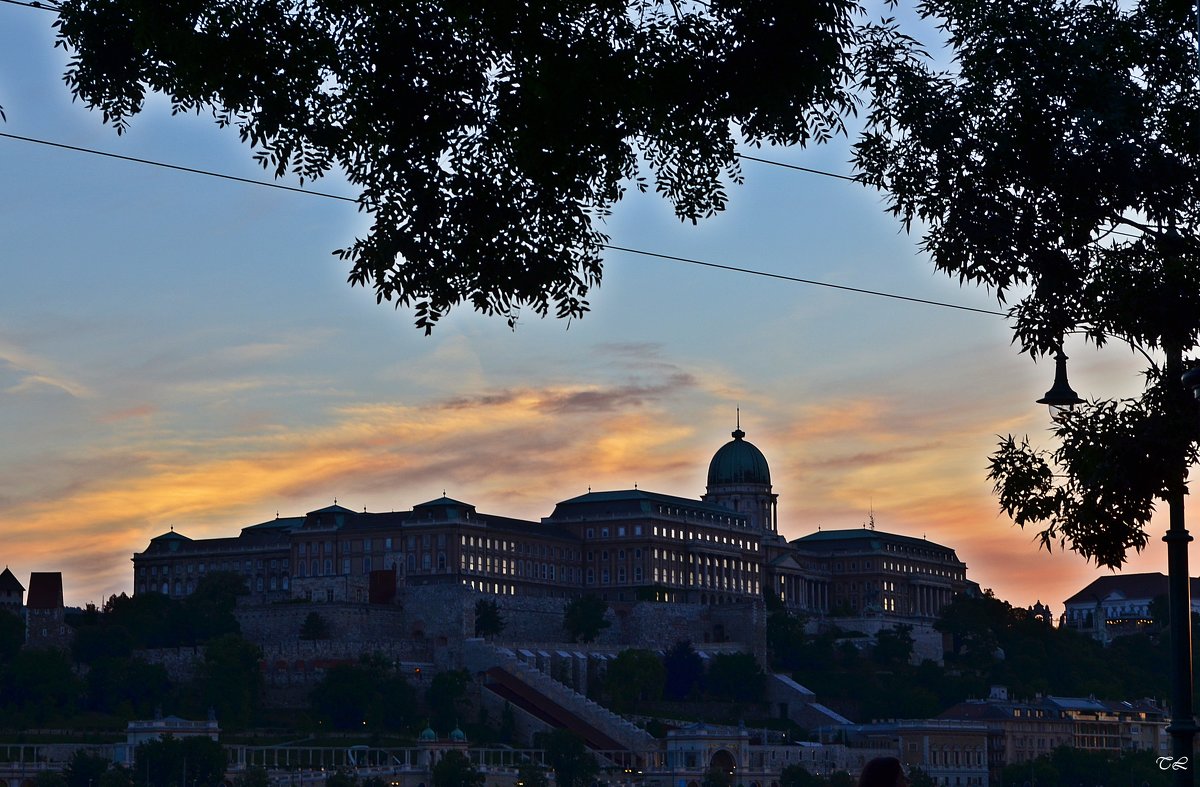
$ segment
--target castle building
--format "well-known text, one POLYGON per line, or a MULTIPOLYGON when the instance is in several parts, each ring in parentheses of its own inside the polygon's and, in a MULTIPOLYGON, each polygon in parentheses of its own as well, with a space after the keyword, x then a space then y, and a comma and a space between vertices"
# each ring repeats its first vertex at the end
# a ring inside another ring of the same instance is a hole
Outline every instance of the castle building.
POLYGON ((402 587, 450 583, 491 594, 569 598, 590 592, 610 602, 681 601, 713 605, 757 601, 769 594, 794 611, 822 616, 840 604, 850 612, 929 617, 970 585, 953 550, 922 540, 872 531, 827 531, 790 542, 779 534, 778 495, 773 492, 767 460, 738 427, 709 463, 706 492, 697 500, 638 489, 590 492, 558 503, 548 517, 531 521, 478 512, 475 506, 444 496, 401 512, 357 512, 336 504, 299 517, 281 518, 245 528, 233 538, 191 539, 171 529, 133 556, 135 593, 158 592, 177 598, 189 595, 204 576, 218 571, 238 573, 254 602, 288 599, 388 603, 402 587))
POLYGON ((24 587, 7 566, 0 574, 0 608, 21 616, 24 611, 24 587))
POLYGON ((852 614, 875 613, 922 618, 935 618, 943 607, 969 588, 965 566, 952 549, 922 539, 863 528, 844 530, 821 531, 793 541, 790 545, 798 552, 821 556, 832 577, 832 602, 835 609, 852 614))
MULTIPOLYGON (((1168 594, 1168 578, 1160 572, 1100 576, 1065 601, 1060 625, 1078 630, 1106 643, 1119 636, 1136 633, 1155 626, 1152 606, 1157 598, 1165 605, 1168 594)), ((1200 613, 1200 579, 1190 578, 1191 610, 1193 614, 1200 613)))
POLYGON ((65 622, 62 576, 61 572, 31 572, 29 591, 26 607, 26 646, 33 648, 67 648, 70 642, 71 633, 65 622))

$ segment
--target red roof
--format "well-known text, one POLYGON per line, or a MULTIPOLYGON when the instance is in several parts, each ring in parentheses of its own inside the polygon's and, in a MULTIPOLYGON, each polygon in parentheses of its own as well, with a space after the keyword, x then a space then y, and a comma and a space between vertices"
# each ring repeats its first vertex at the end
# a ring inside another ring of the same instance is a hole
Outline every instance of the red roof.
POLYGON ((64 606, 61 572, 31 572, 29 589, 26 607, 30 609, 58 609, 64 606))

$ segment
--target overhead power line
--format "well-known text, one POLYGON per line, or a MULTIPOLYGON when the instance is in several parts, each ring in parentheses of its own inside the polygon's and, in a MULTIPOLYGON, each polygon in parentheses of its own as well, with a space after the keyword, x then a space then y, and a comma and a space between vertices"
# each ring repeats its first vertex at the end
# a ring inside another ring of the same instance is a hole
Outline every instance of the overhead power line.
POLYGON ((808 279, 770 272, 658 253, 607 244, 601 244, 607 249, 700 266, 765 277, 792 282, 899 300, 996 316, 1007 317, 1006 313, 926 299, 808 279))
MULTIPOLYGON (((250 184, 356 203, 355 198, 321 192, 275 183, 225 174, 146 159, 129 156, 29 137, 0 132, 1 137, 68 150, 152 166, 250 184)), ((15 0, 0 0, 0 2, 15 2, 15 0)))
POLYGON ((0 0, 0 2, 23 7, 47 11, 54 13, 60 13, 56 3, 36 2, 25 2, 21 0, 0 0))
POLYGON ((857 183, 862 183, 854 177, 806 167, 738 153, 737 156, 742 159, 761 163, 783 168, 839 179, 857 183))
MULTIPOLYGON (((609 244, 602 244, 603 248, 624 253, 635 254, 675 262, 770 278, 797 283, 898 300, 925 305, 1004 317, 1005 313, 892 293, 866 289, 724 264, 705 261, 609 244)), ((348 202, 357 203, 355 198, 205 170, 40 139, 32 137, 0 132, 0 137, 45 146, 188 173, 348 202)), ((813 173, 854 180, 846 176, 840 176, 809 169, 813 173)), ((0 2, 17 2, 17 0, 0 0, 0 2)), ((767 163, 777 163, 766 160, 753 159, 767 163)), ((799 169, 803 168, 780 164, 786 167, 799 169)))

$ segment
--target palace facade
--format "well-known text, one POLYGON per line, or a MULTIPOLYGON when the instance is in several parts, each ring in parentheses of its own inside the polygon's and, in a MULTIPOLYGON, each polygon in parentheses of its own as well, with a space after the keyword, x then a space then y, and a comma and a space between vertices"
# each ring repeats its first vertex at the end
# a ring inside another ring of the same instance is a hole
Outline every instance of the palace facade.
POLYGON ((281 518, 243 528, 235 538, 191 539, 173 529, 153 539, 145 550, 133 556, 135 593, 157 592, 178 598, 188 596, 208 573, 233 572, 242 576, 253 601, 268 602, 299 598, 321 601, 389 603, 403 587, 443 583, 456 583, 484 593, 568 598, 591 592, 611 602, 678 601, 715 605, 775 598, 791 610, 819 616, 831 613, 931 619, 956 595, 974 588, 954 550, 922 539, 868 529, 822 531, 790 541, 779 534, 778 496, 772 491, 768 461, 738 427, 710 461, 705 494, 698 500, 636 489, 588 493, 556 504, 551 514, 536 522, 479 512, 473 505, 444 497, 414 506, 410 511, 382 513, 357 512, 336 504, 297 517, 281 518))

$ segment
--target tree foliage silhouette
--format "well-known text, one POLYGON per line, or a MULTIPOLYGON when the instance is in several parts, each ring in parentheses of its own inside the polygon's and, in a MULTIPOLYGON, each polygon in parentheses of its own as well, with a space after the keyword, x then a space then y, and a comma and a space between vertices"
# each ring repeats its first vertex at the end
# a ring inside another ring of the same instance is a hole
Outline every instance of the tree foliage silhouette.
POLYGON ((992 457, 990 472, 1002 507, 1020 526, 1037 525, 1043 546, 1063 545, 1104 566, 1116 567, 1147 542, 1146 526, 1157 501, 1181 495, 1187 465, 1196 459, 1197 418, 1179 383, 1184 354, 1195 349, 1200 315, 1200 101, 1196 84, 1195 31, 1189 4, 1158 0, 1118 3, 1101 0, 1020 0, 986 5, 970 0, 927 0, 918 5, 920 13, 937 21, 954 58, 953 68, 944 70, 892 20, 867 26, 858 60, 862 86, 871 91, 865 133, 854 149, 860 180, 887 191, 890 210, 911 230, 917 226, 937 268, 965 283, 984 285, 1010 306, 1015 342, 1034 359, 1060 350, 1066 334, 1083 333, 1098 346, 1117 339, 1143 351, 1149 361, 1144 392, 1137 398, 1092 403, 1060 420, 1054 429, 1060 446, 1051 453, 1009 436, 992 457))
POLYGON ((628 0, 497 3, 490 0, 438 0, 416 4, 282 0, 187 0, 160 5, 131 0, 65 0, 57 23, 58 41, 72 56, 65 80, 73 94, 122 133, 153 90, 169 96, 174 112, 211 111, 219 124, 234 127, 265 169, 310 180, 339 168, 359 191, 358 203, 372 219, 371 232, 335 254, 350 262, 350 283, 374 287, 377 299, 415 308, 416 324, 427 331, 454 306, 463 303, 515 323, 523 306, 541 315, 583 316, 588 291, 600 281, 603 236, 597 225, 631 185, 668 198, 680 218, 693 221, 725 208, 727 182, 740 180, 736 142, 803 144, 842 132, 842 116, 852 109, 848 50, 854 34, 855 0, 815 0, 801 4, 740 0, 628 0))
POLYGON ((579 642, 588 643, 594 641, 602 631, 610 627, 612 623, 605 618, 608 607, 607 602, 595 595, 587 594, 570 601, 564 608, 563 627, 571 642, 579 642))

